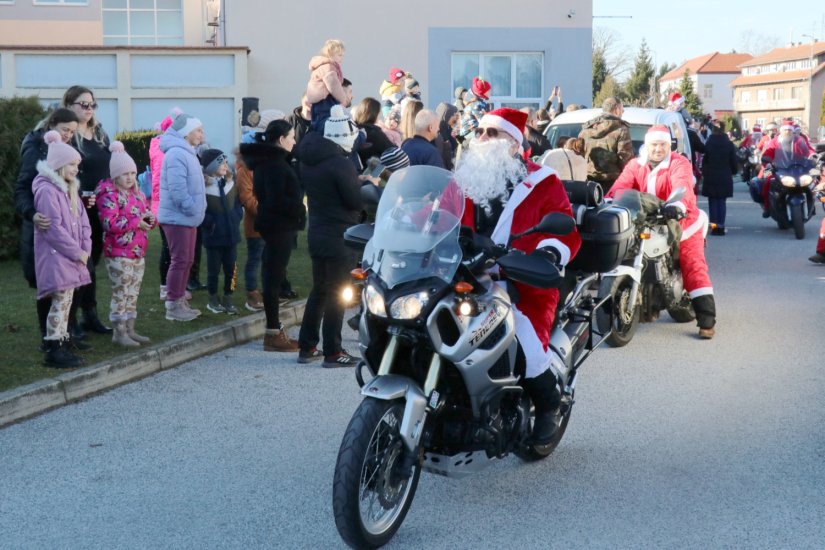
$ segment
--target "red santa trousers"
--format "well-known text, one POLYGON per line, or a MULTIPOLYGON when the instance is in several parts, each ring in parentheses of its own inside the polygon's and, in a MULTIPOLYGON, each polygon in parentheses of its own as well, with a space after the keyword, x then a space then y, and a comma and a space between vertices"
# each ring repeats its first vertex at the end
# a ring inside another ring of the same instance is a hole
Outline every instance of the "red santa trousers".
POLYGON ((691 298, 696 298, 704 295, 713 294, 713 290, 704 253, 704 237, 702 231, 698 231, 680 243, 680 266, 685 289, 689 294, 691 298))

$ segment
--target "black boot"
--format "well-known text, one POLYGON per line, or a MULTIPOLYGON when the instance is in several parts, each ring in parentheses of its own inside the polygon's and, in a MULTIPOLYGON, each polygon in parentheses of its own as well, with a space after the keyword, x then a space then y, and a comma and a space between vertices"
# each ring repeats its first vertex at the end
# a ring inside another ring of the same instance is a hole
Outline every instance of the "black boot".
POLYGON ((101 334, 112 334, 113 329, 102 324, 98 316, 95 308, 91 308, 83 311, 83 317, 84 319, 81 325, 85 330, 101 334))
POLYGON ((549 369, 537 377, 533 378, 526 378, 522 381, 522 385, 533 403, 535 411, 535 417, 531 440, 534 445, 545 445, 551 442, 559 427, 556 421, 557 412, 561 402, 561 396, 555 375, 549 369))
POLYGON ((711 294, 695 297, 691 300, 696 317, 699 330, 699 337, 705 339, 711 339, 715 335, 716 313, 714 296, 711 294))
POLYGON ((59 340, 44 340, 47 350, 44 361, 45 367, 58 368, 75 368, 82 365, 82 359, 72 353, 68 348, 67 341, 59 340))
POLYGON ((67 342, 66 340, 67 348, 72 351, 88 351, 94 348, 91 345, 83 341, 74 339, 70 333, 67 342))
POLYGON ((87 335, 85 331, 82 329, 77 321, 76 317, 70 315, 67 329, 70 336, 74 341, 81 341, 85 339, 87 335))

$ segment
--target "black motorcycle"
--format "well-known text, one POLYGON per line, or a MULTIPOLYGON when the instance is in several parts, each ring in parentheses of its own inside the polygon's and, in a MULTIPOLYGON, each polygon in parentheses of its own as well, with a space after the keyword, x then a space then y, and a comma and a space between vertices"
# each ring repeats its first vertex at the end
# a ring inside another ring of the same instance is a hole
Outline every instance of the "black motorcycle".
POLYGON ((816 170, 812 174, 809 163, 800 163, 783 168, 766 167, 764 180, 761 185, 769 185, 769 213, 780 229, 784 230, 792 227, 796 238, 802 240, 805 235, 805 223, 813 217, 815 213, 814 193, 816 170))

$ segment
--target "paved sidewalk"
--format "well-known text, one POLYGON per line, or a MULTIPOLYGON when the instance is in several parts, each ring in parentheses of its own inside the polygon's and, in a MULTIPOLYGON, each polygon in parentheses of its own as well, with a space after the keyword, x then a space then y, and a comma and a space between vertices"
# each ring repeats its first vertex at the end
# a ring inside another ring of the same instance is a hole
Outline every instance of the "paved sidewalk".
MULTIPOLYGON (((47 411, 179 365, 191 360, 262 337, 264 333, 265 318, 263 313, 258 313, 148 347, 86 367, 66 372, 55 370, 61 374, 31 384, 0 393, 0 428, 47 411)), ((299 324, 304 312, 305 299, 280 309, 281 321, 287 328, 299 324)))

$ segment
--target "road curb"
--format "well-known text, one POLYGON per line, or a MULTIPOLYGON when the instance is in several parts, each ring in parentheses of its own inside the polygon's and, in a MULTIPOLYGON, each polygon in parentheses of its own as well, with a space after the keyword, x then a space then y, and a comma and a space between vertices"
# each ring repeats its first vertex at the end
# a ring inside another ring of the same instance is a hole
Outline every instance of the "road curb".
MULTIPOLYGON (((159 344, 73 371, 0 393, 0 428, 113 388, 148 376, 220 350, 263 337, 265 326, 265 318, 263 312, 240 318, 159 344)), ((305 305, 305 300, 280 309, 281 321, 287 327, 298 325, 303 317, 305 305)))

